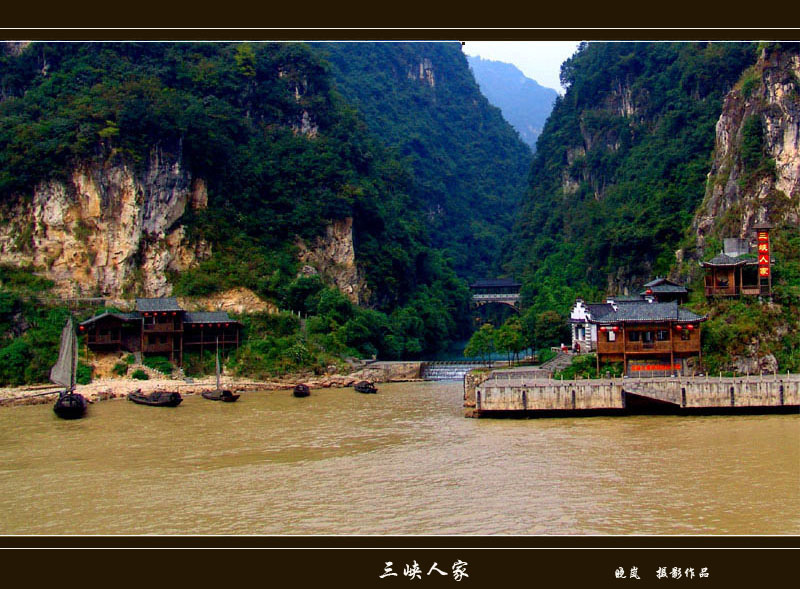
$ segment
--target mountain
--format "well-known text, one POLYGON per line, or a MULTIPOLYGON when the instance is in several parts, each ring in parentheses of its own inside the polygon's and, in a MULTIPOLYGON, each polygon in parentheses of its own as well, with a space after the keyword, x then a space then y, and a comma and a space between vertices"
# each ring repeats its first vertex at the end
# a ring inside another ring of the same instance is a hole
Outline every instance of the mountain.
POLYGON ((459 43, 330 43, 312 45, 325 51, 336 89, 353 105, 370 130, 411 166, 418 197, 425 205, 424 220, 434 245, 450 258, 458 274, 470 280, 495 276, 525 186, 530 160, 530 151, 503 117, 499 109, 491 105, 477 86, 459 43))
POLYGON ((505 268, 523 278, 523 299, 541 311, 551 309, 564 313, 578 295, 593 300, 606 294, 627 294, 654 276, 668 274, 694 214, 703 197, 714 144, 714 129, 722 111, 723 100, 745 69, 756 61, 756 45, 744 43, 583 43, 574 56, 562 65, 561 77, 567 93, 558 98, 537 145, 528 190, 518 218, 505 268))
MULTIPOLYGON (((12 43, 0 47, 0 264, 9 278, 0 287, 9 290, 0 314, 0 326, 16 329, 31 315, 30 292, 19 270, 50 280, 50 295, 130 300, 133 296, 207 296, 244 288, 275 307, 313 315, 305 331, 290 321, 277 331, 252 325, 259 344, 239 352, 239 366, 307 367, 350 354, 404 356, 427 352, 465 334, 469 291, 432 244, 426 220, 429 210, 410 166, 391 153, 335 89, 329 68, 317 49, 298 43, 12 43)), ((11 366, 22 365, 35 346, 18 337, 11 366)))
POLYGON ((689 308, 709 318, 703 328, 703 368, 712 374, 800 370, 800 232, 800 153, 800 44, 786 43, 586 43, 561 69, 567 93, 558 99, 538 143, 528 189, 505 268, 523 276, 523 299, 530 306, 526 315, 555 311, 563 317, 577 297, 597 301, 608 295, 631 294, 656 275, 669 276, 690 288, 689 308), (725 237, 751 238, 754 225, 766 221, 772 224, 772 297, 706 298, 700 262, 719 254, 725 237))
POLYGON ((468 56, 467 59, 482 92, 492 104, 501 109, 504 117, 517 131, 522 139, 531 149, 535 150, 537 140, 551 111, 558 94, 555 90, 540 85, 534 80, 528 78, 514 65, 497 61, 483 59, 478 56, 468 56))
POLYGON ((751 372, 800 371, 800 251, 800 43, 769 43, 760 45, 756 62, 745 70, 725 99, 716 127, 713 156, 702 202, 695 212, 685 244, 677 253, 680 263, 675 269, 675 275, 692 284, 697 295, 704 290, 699 260, 707 260, 721 252, 724 238, 752 239, 756 224, 771 223, 772 297, 767 303, 757 304, 743 300, 707 300, 700 296, 694 296, 695 307, 710 317, 704 328, 704 356, 711 371, 751 372))

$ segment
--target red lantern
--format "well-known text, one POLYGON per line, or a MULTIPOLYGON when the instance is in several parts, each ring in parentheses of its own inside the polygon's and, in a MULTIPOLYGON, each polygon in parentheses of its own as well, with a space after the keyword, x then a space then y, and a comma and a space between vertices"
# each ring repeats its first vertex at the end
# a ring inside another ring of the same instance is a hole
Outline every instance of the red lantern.
POLYGON ((149 315, 149 313, 145 312, 144 315, 146 317, 150 316, 149 315))
POLYGON ((647 289, 645 293, 649 295, 653 293, 652 289, 647 289))
POLYGON ((676 328, 676 330, 680 331, 681 329, 682 331, 682 327, 681 325, 677 325, 676 328))
POLYGON ((85 327, 81 325, 80 327, 79 325, 79 330, 82 331, 86 330, 85 329, 85 327))
POLYGON ((688 330, 692 330, 694 329, 694 325, 690 324, 687 327, 688 330))
POLYGON ((175 316, 176 314, 176 312, 172 312, 172 315, 175 316))
POLYGON ((162 316, 166 316, 167 314, 166 312, 162 312, 162 316))
POLYGON ((226 322, 225 327, 229 327, 229 324, 227 323, 226 322))
POLYGON ((600 329, 601 332, 604 332, 608 329, 604 326, 601 326, 600 329))
POLYGON ((619 327, 618 326, 614 326, 613 329, 614 332, 618 332, 619 331, 619 327))

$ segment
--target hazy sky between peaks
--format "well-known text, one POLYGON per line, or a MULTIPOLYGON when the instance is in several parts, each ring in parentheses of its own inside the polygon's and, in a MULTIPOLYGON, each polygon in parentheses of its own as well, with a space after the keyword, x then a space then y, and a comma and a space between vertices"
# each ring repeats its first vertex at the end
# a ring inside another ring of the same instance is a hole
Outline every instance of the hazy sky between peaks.
POLYGON ((525 76, 536 81, 543 86, 551 88, 563 95, 564 91, 560 84, 559 75, 561 64, 574 53, 580 41, 466 41, 462 48, 465 54, 495 61, 499 61, 513 64, 522 71, 525 76))

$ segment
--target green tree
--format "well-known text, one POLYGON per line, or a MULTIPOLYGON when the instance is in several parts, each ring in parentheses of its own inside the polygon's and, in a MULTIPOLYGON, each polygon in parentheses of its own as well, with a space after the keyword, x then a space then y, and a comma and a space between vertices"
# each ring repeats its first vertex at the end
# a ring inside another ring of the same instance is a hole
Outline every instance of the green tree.
POLYGON ((526 348, 526 341, 523 332, 522 322, 518 316, 512 316, 498 329, 495 335, 495 345, 498 351, 505 352, 510 363, 512 355, 517 361, 519 358, 519 353, 526 348))
POLYGON ((479 356, 485 363, 495 349, 495 328, 489 323, 485 323, 472 336, 466 346, 463 353, 465 357, 474 357, 479 356))

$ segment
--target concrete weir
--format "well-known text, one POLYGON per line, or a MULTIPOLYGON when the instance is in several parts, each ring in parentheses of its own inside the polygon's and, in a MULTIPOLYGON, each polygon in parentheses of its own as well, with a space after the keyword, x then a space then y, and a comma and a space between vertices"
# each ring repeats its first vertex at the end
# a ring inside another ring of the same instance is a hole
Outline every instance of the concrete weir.
POLYGON ((722 378, 688 377, 635 379, 576 380, 566 381, 526 378, 494 371, 479 383, 465 378, 465 406, 469 407, 467 417, 527 417, 596 415, 667 414, 731 414, 800 413, 800 375, 778 375, 722 378))

